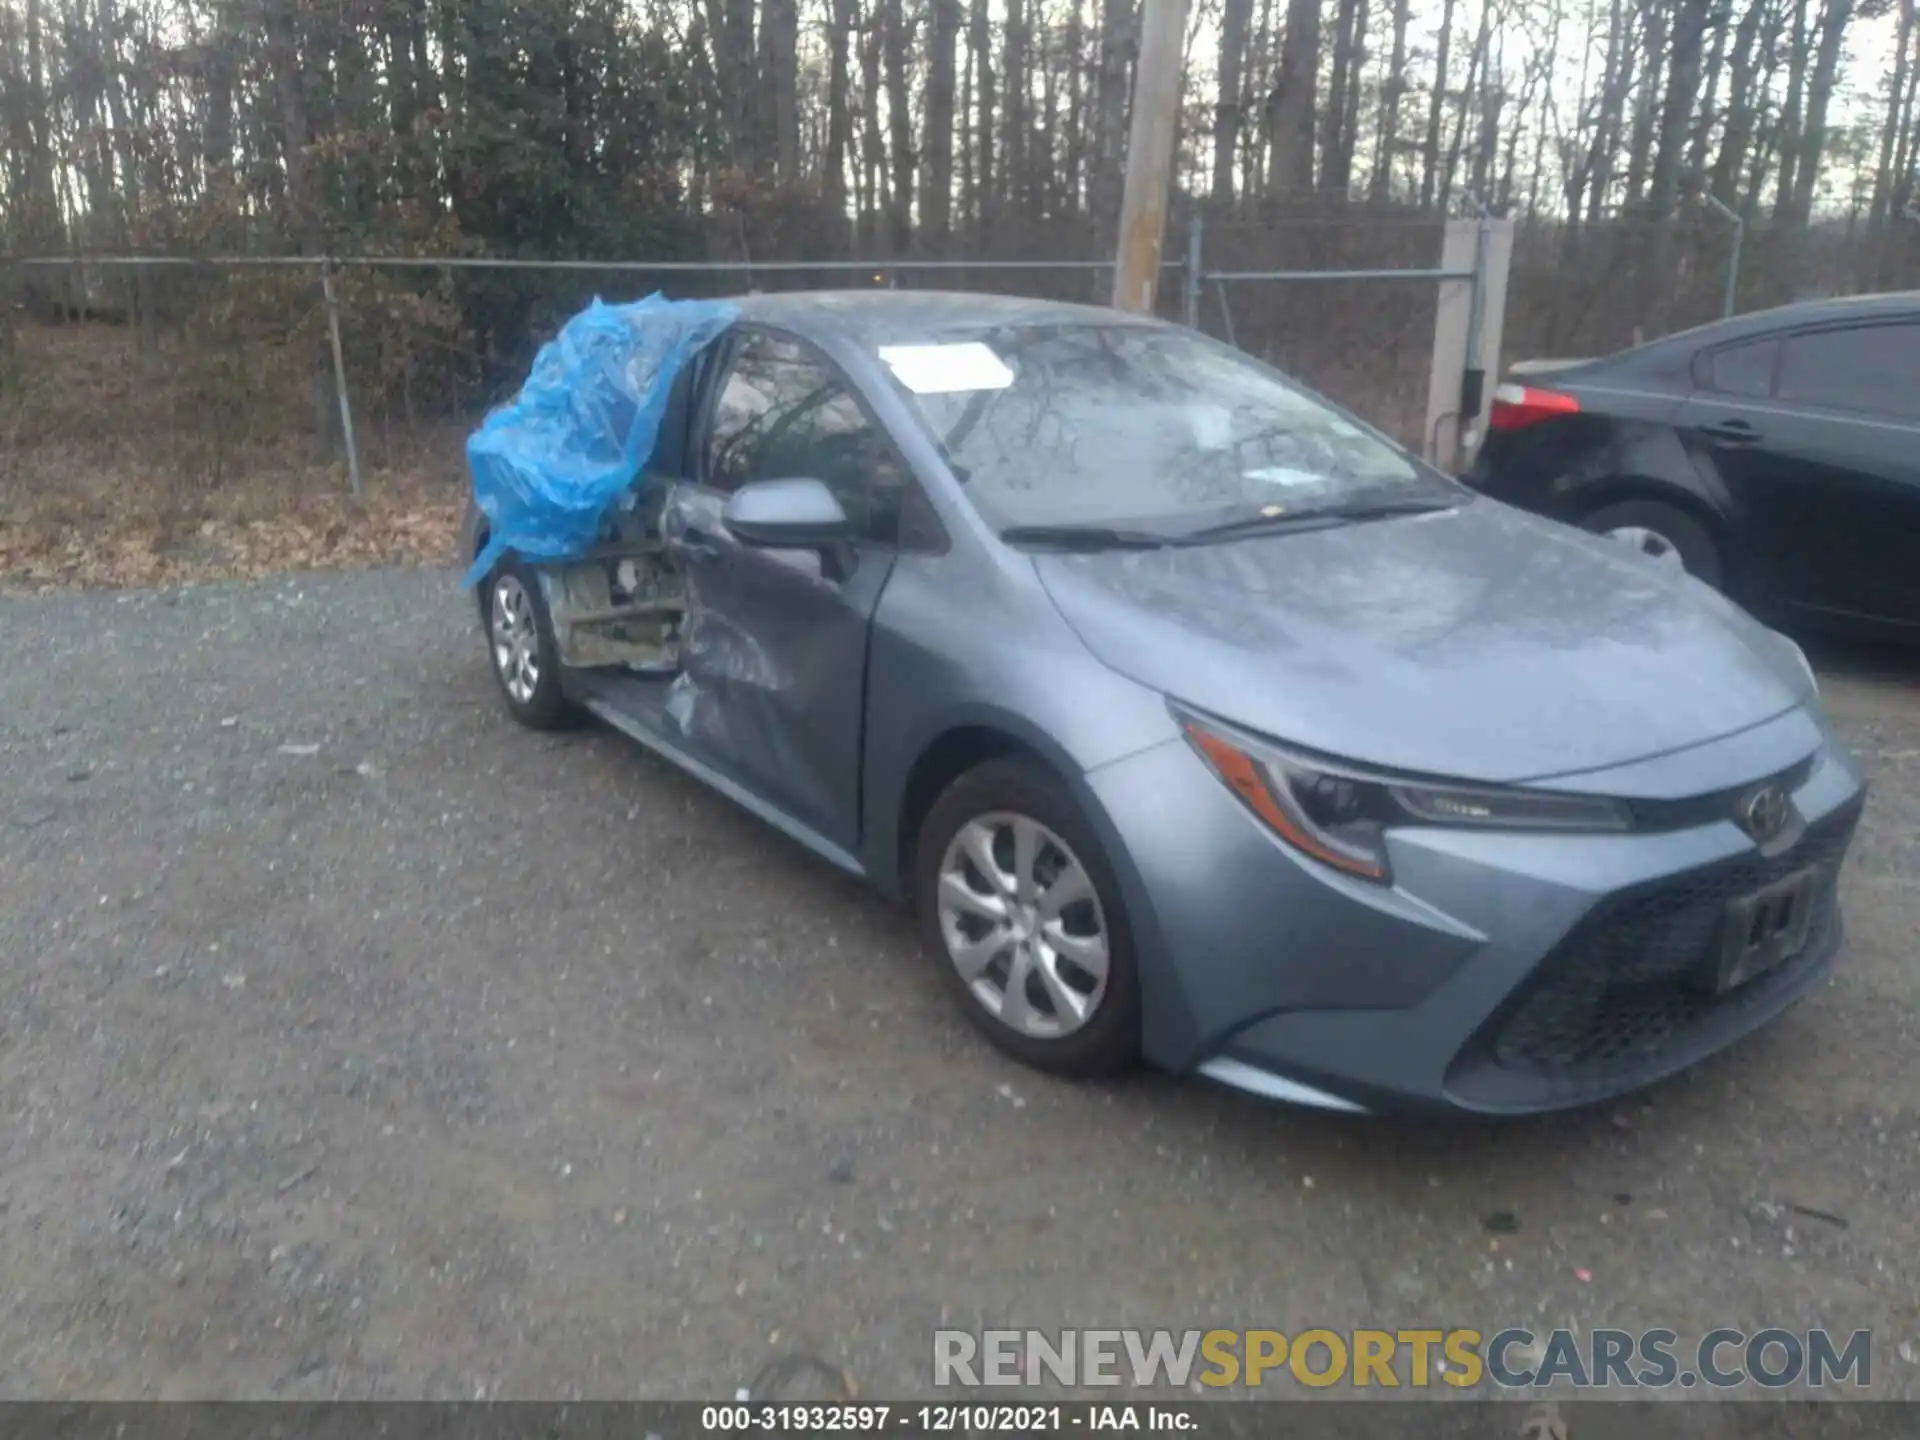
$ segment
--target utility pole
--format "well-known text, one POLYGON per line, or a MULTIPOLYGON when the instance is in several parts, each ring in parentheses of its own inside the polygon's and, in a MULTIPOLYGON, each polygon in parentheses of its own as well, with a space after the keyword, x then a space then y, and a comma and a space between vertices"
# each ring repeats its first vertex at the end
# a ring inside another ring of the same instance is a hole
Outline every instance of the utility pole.
POLYGON ((1136 69, 1112 304, 1118 310, 1142 313, 1153 312, 1158 285, 1180 95, 1186 0, 1143 0, 1141 47, 1136 69))

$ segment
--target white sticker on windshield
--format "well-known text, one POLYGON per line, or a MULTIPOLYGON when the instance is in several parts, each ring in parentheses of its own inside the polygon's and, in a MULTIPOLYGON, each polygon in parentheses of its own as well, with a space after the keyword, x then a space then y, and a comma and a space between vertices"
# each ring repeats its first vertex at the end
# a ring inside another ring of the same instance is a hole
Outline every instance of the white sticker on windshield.
POLYGON ((985 343, 975 342, 881 346, 879 355, 905 387, 919 395, 1007 389, 1013 383, 1015 374, 985 343))
POLYGON ((1326 476, 1317 473, 1292 467, 1276 465, 1252 469, 1244 472, 1245 479, 1286 487, 1300 487, 1325 484, 1326 476))

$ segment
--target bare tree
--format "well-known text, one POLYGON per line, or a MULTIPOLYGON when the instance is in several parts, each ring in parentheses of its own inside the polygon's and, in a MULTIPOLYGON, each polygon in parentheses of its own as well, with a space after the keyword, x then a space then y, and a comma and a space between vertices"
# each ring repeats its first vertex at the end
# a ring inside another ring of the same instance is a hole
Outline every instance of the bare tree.
POLYGON ((1243 73, 1253 0, 1223 0, 1217 71, 1218 86, 1214 111, 1211 194, 1214 203, 1224 206, 1233 200, 1236 151, 1244 109, 1243 73))
POLYGON ((1791 0, 1788 22, 1788 87, 1775 142, 1779 155, 1778 185, 1774 209, 1776 219, 1791 218, 1796 174, 1799 158, 1798 136, 1803 122, 1802 115, 1811 42, 1807 12, 1808 0, 1791 0))
POLYGON ((1373 170, 1369 184, 1369 197, 1376 202, 1384 201, 1391 192, 1392 170, 1397 145, 1401 103, 1407 91, 1406 63, 1407 33, 1410 16, 1410 0, 1393 0, 1391 28, 1391 45, 1386 73, 1380 89, 1380 118, 1373 170))
POLYGON ((1827 137, 1827 116, 1835 84, 1845 30, 1852 15, 1852 0, 1824 0, 1815 27, 1815 48, 1812 72, 1807 83, 1805 115, 1798 142, 1793 190, 1787 216, 1792 222, 1803 224, 1809 219, 1827 137))
POLYGON ((1898 118, 1895 125, 1897 137, 1892 166, 1887 210, 1889 215, 1905 215, 1914 195, 1914 178, 1916 98, 1920 91, 1920 63, 1909 61, 1904 99, 1897 103, 1898 118))
POLYGON ((1482 0, 1479 22, 1461 92, 1461 102, 1455 109, 1454 124, 1442 171, 1438 202, 1444 209, 1451 200, 1470 111, 1474 108, 1471 103, 1488 62, 1491 37, 1492 6, 1489 0, 1482 0))
POLYGON ((1904 113, 1909 102, 1908 74, 1914 37, 1914 7, 1903 5, 1900 10, 1892 70, 1886 80, 1886 98, 1878 145, 1878 159, 1870 215, 1875 224, 1884 224, 1889 217, 1894 186, 1895 156, 1902 149, 1904 113))
MULTIPOLYGON (((754 0, 705 0, 709 33, 714 49, 714 69, 726 111, 726 129, 734 163, 749 174, 760 167, 764 153, 760 100, 761 88, 756 71, 754 0)), ((442 46, 448 65, 457 64, 457 57, 469 47, 443 33, 442 46)), ((450 28, 457 8, 454 0, 440 0, 450 28)))
POLYGON ((1005 142, 1004 191, 1007 199, 1024 212, 1032 212, 1040 189, 1028 165, 1028 135, 1031 102, 1028 51, 1028 20, 1024 0, 1006 0, 1004 60, 1005 84, 1003 109, 1005 142))
MULTIPOLYGON (((1140 0, 196 0, 0 0, 0 231, 11 250, 138 244, 323 251, 350 239, 400 250, 460 241, 480 253, 770 253, 973 254, 1043 243, 1078 257, 1103 252, 1118 211, 1140 0)), ((1366 194, 1376 206, 1452 206, 1463 191, 1576 231, 1627 213, 1670 225, 1698 189, 1796 228, 1850 197, 1896 259, 1909 230, 1888 224, 1914 194, 1920 74, 1911 14, 1882 65, 1857 40, 1900 0, 1521 0, 1195 0, 1178 132, 1178 184, 1233 219, 1287 223, 1303 189, 1366 194), (1867 122, 1851 106, 1848 38, 1878 69, 1867 122)), ((519 301, 499 308, 500 333, 544 323, 519 301)))
POLYGON ((1094 99, 1095 121, 1088 192, 1090 205, 1103 248, 1118 226, 1121 172, 1124 155, 1129 89, 1129 69, 1136 45, 1135 30, 1136 4, 1131 0, 1100 0, 1099 65, 1094 99))
POLYGON ((1267 183, 1271 191, 1310 190, 1314 185, 1315 95, 1320 56, 1320 0, 1289 0, 1278 68, 1267 104, 1269 139, 1267 183))
POLYGON ((837 218, 845 213, 847 200, 846 177, 847 159, 852 140, 852 124, 850 90, 850 43, 856 26, 853 0, 830 0, 828 111, 822 190, 829 209, 837 218))
POLYGON ((1709 184, 1710 193, 1723 204, 1733 208, 1740 204, 1740 186, 1745 173, 1748 148, 1754 135, 1759 98, 1756 83, 1759 66, 1759 42, 1769 6, 1765 0, 1753 0, 1743 11, 1735 33, 1730 70, 1729 96, 1721 143, 1712 168, 1709 184))
POLYGON ((1369 12, 1368 0, 1338 0, 1321 160, 1321 188, 1344 193, 1350 187, 1357 136, 1360 72, 1365 60, 1365 37, 1369 12))
POLYGON ((892 210, 887 191, 887 155, 881 120, 882 101, 881 72, 883 41, 887 32, 884 16, 875 13, 875 0, 864 0, 868 6, 860 39, 861 99, 861 132, 860 159, 856 172, 860 194, 857 228, 860 238, 870 249, 877 249, 878 218, 883 210, 892 210))
POLYGON ((797 87, 798 0, 762 0, 761 61, 769 107, 775 172, 782 180, 793 181, 799 174, 799 125, 797 87))
POLYGON ((1589 224, 1597 222, 1609 203, 1624 124, 1626 98, 1631 92, 1638 53, 1631 27, 1631 19, 1624 0, 1611 0, 1608 39, 1604 75, 1590 147, 1588 206, 1585 218, 1589 224))
POLYGON ((913 202, 916 164, 911 123, 909 64, 913 31, 903 12, 903 0, 883 0, 884 53, 891 156, 890 239, 895 254, 905 254, 911 249, 913 202))
POLYGON ((1442 8, 1428 108, 1423 149, 1423 165, 1420 198, 1423 208, 1434 204, 1439 175, 1441 155, 1441 130, 1448 76, 1450 52, 1456 0, 1442 0, 1442 8))
POLYGON ((1662 101, 1661 93, 1667 55, 1670 15, 1666 2, 1648 5, 1642 12, 1642 43, 1639 70, 1641 77, 1633 108, 1633 118, 1628 147, 1624 205, 1628 210, 1638 212, 1644 205, 1662 101))
POLYGON ((960 15, 958 0, 929 0, 928 60, 925 122, 923 139, 924 167, 920 193, 925 228, 935 249, 944 249, 949 236, 953 187, 953 150, 955 110, 955 54, 960 15))
POLYGON ((1674 0, 1671 45, 1666 86, 1662 101, 1647 204, 1649 215, 1663 221, 1673 214, 1688 135, 1689 124, 1699 93, 1703 44, 1710 17, 1711 0, 1674 0))
POLYGON ((1712 0, 1707 20, 1710 47, 1705 64, 1702 97, 1692 125, 1683 172, 1683 188, 1697 194, 1704 185, 1709 148, 1716 125, 1721 118, 1719 111, 1720 87, 1732 25, 1730 0, 1712 0))
POLYGON ((975 218, 983 223, 992 216, 996 207, 995 126, 996 99, 993 60, 993 32, 986 0, 972 0, 970 27, 974 71, 973 118, 976 184, 975 218))

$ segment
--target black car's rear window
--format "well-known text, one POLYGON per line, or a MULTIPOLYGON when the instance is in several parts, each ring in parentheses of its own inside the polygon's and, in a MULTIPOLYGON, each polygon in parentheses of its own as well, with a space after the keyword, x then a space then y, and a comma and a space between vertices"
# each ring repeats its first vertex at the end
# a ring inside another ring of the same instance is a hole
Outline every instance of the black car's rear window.
POLYGON ((1780 398, 1815 406, 1895 419, 1920 419, 1920 323, 1896 323, 1823 330, 1788 337, 1782 358, 1778 391, 1780 398))
POLYGON ((1779 347, 1778 339, 1767 338, 1723 348, 1712 352, 1706 358, 1706 382, 1711 389, 1724 394, 1764 398, 1771 395, 1779 347))

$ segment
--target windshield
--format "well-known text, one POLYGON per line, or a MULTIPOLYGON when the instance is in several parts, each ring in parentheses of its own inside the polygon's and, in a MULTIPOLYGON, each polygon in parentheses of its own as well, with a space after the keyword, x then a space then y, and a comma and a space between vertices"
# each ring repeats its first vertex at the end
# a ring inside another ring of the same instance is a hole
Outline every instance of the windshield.
POLYGON ((1176 534, 1243 516, 1300 516, 1362 502, 1457 501, 1461 492, 1438 474, 1260 365, 1185 331, 1119 324, 1075 323, 1007 326, 942 336, 936 343, 881 346, 881 357, 917 407, 969 497, 994 527, 1109 526, 1176 534))

